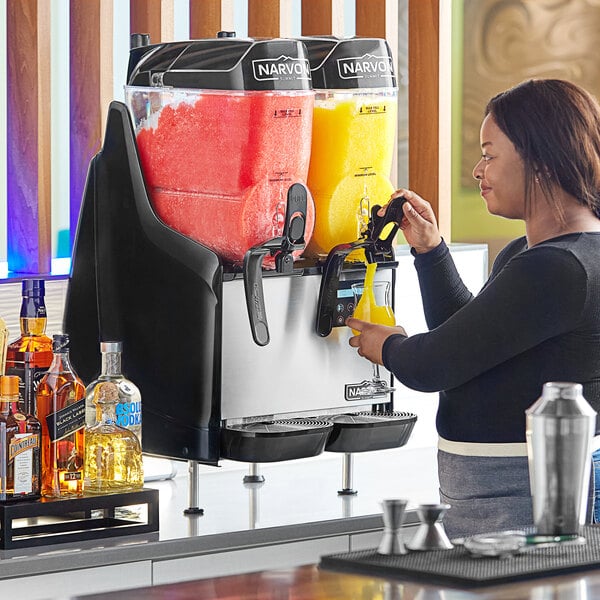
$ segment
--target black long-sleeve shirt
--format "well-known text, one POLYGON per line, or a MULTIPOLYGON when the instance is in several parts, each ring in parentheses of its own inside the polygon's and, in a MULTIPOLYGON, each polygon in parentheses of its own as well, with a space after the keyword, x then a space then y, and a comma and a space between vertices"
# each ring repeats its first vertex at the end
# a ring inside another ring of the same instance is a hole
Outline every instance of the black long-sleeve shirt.
POLYGON ((443 438, 454 441, 500 443, 525 441, 525 410, 539 397, 544 383, 552 380, 582 383, 585 397, 595 410, 600 411, 600 232, 567 234, 528 248, 525 238, 516 239, 504 248, 495 261, 489 279, 476 298, 467 290, 456 269, 448 248, 444 242, 428 253, 414 255, 429 332, 411 336, 395 335, 387 339, 383 348, 383 363, 404 385, 416 390, 428 392, 441 391, 436 422, 438 431, 443 438))

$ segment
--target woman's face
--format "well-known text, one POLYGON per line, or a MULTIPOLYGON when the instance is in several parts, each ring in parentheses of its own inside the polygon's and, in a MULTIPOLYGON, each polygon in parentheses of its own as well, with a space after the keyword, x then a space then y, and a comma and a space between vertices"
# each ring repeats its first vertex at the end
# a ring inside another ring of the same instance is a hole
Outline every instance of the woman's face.
POLYGON ((513 219, 524 219, 525 208, 524 189, 524 164, 513 144, 497 125, 491 115, 487 115, 482 124, 480 134, 482 157, 473 169, 473 175, 479 182, 481 195, 486 203, 488 211, 492 214, 513 219))

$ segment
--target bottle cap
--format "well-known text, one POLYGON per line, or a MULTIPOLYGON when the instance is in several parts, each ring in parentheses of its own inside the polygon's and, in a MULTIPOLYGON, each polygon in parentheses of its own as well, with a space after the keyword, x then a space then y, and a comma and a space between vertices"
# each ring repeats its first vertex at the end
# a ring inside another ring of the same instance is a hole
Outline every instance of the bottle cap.
POLYGON ((583 387, 580 383, 566 382, 548 382, 543 385, 542 392, 542 397, 545 399, 555 399, 559 398, 566 399, 570 399, 574 400, 582 396, 583 391, 583 387))
POLYGON ((150 35, 146 33, 134 33, 130 35, 130 49, 147 46, 150 45, 150 35))
POLYGON ((4 375, 0 377, 0 396, 11 396, 19 394, 19 376, 4 375))
POLYGON ((100 345, 101 353, 111 353, 122 352, 122 341, 107 341, 105 342, 101 342, 100 345))
POLYGON ((68 348, 69 342, 69 338, 68 334, 53 334, 52 348, 53 352, 57 352, 66 351, 68 348))
POLYGON ((30 297, 39 296, 43 296, 45 293, 45 284, 44 280, 38 279, 26 279, 22 281, 22 296, 30 297))

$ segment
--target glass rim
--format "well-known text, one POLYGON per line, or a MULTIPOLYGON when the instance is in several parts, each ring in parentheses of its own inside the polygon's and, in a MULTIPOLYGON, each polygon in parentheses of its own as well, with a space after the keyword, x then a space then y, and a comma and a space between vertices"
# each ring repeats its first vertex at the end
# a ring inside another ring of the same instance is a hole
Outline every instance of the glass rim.
MULTIPOLYGON (((384 286, 391 289, 391 282, 382 280, 380 280, 372 282, 371 287, 380 287, 384 286)), ((351 285, 351 289, 354 290, 364 289, 365 287, 364 283, 352 283, 351 285)))

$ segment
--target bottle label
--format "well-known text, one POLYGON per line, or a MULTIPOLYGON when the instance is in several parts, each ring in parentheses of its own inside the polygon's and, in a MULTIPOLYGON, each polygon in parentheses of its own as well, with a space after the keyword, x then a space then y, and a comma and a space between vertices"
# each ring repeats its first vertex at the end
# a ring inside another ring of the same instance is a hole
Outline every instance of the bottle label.
POLYGON ((132 426, 141 425, 141 401, 134 401, 130 402, 120 402, 116 407, 117 425, 127 428, 132 426))
POLYGON ((14 365, 7 368, 6 375, 15 375, 20 378, 19 385, 19 392, 24 401, 27 411, 33 414, 36 404, 36 392, 41 380, 46 373, 48 369, 47 367, 35 367, 33 364, 35 353, 25 353, 25 361, 14 361, 14 365))
POLYGON ((39 436, 36 434, 15 434, 10 442, 9 447, 8 459, 11 461, 21 454, 35 448, 39 445, 39 436))
POLYGON ((50 438, 53 443, 72 434, 85 426, 85 399, 80 400, 46 416, 46 421, 50 438))
POLYGON ((14 495, 29 494, 33 491, 32 481, 33 475, 33 451, 39 444, 38 434, 15 434, 10 444, 9 451, 9 460, 14 459, 14 495))

